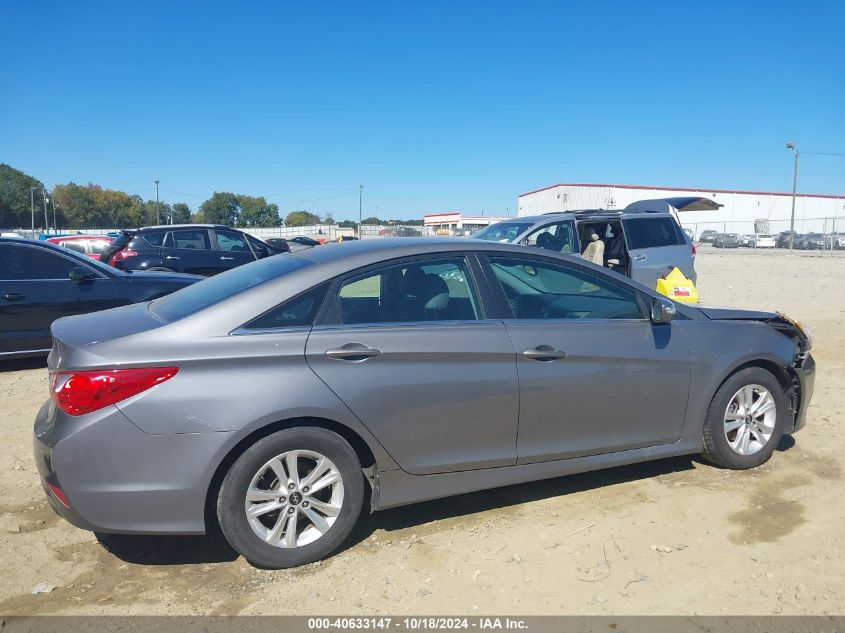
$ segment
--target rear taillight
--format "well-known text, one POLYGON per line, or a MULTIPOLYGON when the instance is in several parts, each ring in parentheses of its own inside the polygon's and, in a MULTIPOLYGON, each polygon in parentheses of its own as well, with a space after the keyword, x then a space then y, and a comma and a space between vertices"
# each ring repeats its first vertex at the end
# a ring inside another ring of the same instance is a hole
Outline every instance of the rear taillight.
POLYGON ((83 415, 126 399, 172 378, 178 371, 178 367, 156 367, 148 368, 68 372, 59 372, 52 375, 51 396, 57 407, 71 415, 83 415))
POLYGON ((691 245, 691 254, 694 258, 696 256, 697 252, 695 245, 693 245, 695 244, 691 245))
POLYGON ((49 488, 51 492, 54 496, 64 507, 69 509, 71 507, 69 502, 67 498, 64 494, 59 487, 53 484, 48 484, 49 488))
POLYGON ((122 262, 131 257, 137 256, 137 252, 129 249, 124 249, 114 254, 109 262, 110 266, 116 267, 117 262, 122 262))

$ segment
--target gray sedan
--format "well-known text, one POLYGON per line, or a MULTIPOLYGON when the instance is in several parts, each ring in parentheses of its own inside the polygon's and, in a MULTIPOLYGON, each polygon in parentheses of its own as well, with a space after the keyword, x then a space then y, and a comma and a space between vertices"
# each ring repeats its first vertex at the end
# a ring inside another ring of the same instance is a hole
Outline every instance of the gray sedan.
POLYGON ((531 248, 472 240, 386 239, 358 242, 258 260, 151 302, 56 321, 50 358, 51 397, 36 417, 34 451, 44 489, 54 508, 74 525, 99 532, 201 534, 216 520, 232 546, 255 565, 280 569, 327 557, 345 541, 366 503, 371 511, 462 493, 664 457, 702 452, 708 460, 726 468, 752 468, 768 460, 781 437, 802 428, 813 388, 814 366, 808 338, 799 324, 779 314, 682 306, 623 276, 577 258, 531 248))

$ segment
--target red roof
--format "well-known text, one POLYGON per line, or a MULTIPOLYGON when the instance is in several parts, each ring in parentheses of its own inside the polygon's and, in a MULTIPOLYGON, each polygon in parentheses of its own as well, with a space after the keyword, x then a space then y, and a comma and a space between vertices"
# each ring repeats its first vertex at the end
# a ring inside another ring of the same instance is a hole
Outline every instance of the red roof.
MULTIPOLYGON (((521 197, 562 186, 595 187, 607 187, 648 190, 653 189, 658 189, 674 191, 694 192, 707 193, 705 192, 736 194, 765 195, 792 196, 792 193, 784 192, 751 191, 741 190, 730 190, 706 188, 698 188, 654 186, 615 184, 560 183, 554 185, 548 186, 521 194, 517 197, 521 197)), ((845 198, 845 194, 841 195, 799 193, 795 194, 804 197, 811 197, 835 199, 845 198)))

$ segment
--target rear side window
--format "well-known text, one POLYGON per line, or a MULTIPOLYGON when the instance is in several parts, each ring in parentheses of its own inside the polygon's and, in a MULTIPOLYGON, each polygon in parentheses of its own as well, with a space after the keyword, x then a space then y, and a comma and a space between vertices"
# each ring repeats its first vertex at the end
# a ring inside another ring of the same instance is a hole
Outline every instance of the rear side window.
POLYGON ((60 243, 61 246, 70 250, 83 254, 85 253, 85 247, 83 241, 65 241, 60 243))
POLYGON ((677 245, 683 243, 676 224, 670 217, 656 217, 654 218, 641 218, 628 220, 625 224, 625 229, 628 237, 629 247, 633 249, 642 249, 677 245))
POLYGON ((146 232, 142 234, 142 239, 150 245, 154 247, 161 247, 163 243, 165 235, 165 232, 146 232))
POLYGON ((203 229, 195 230, 190 229, 186 230, 179 230, 169 233, 164 243, 165 247, 181 249, 196 250, 210 250, 210 243, 208 231, 203 229))
POLYGON ((246 325, 243 329, 254 330, 277 329, 279 328, 311 326, 321 306, 331 282, 326 282, 291 299, 273 309, 246 325))
POLYGON ((182 289, 152 302, 150 306, 151 311, 162 319, 171 322, 188 316, 226 299, 256 286, 283 276, 311 264, 306 260, 287 255, 277 255, 235 268, 182 289))

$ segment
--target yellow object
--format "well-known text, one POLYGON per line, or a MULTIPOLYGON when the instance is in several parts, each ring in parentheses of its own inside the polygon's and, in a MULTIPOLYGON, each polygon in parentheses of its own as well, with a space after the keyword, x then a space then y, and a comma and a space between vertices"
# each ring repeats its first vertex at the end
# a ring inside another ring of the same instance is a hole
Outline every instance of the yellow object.
POLYGON ((699 299, 697 291, 692 281, 684 276, 676 266, 666 275, 658 278, 656 288, 658 292, 676 301, 684 303, 697 303, 699 299))

